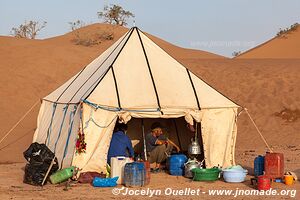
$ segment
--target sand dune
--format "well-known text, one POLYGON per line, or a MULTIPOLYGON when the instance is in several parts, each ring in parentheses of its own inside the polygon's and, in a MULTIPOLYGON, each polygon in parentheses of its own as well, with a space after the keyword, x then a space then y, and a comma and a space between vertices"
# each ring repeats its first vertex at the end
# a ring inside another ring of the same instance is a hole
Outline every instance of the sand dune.
POLYGON ((238 59, 243 58, 251 59, 254 58, 266 58, 287 59, 296 59, 300 58, 300 25, 298 25, 296 30, 294 31, 290 31, 290 32, 274 38, 258 46, 243 53, 239 56, 237 57, 238 59))
MULTIPOLYGON (((299 144, 300 138, 298 131, 300 127, 300 119, 290 124, 273 114, 286 107, 293 109, 300 108, 300 73, 299 69, 300 59, 260 59, 228 59, 208 52, 186 49, 175 46, 154 36, 150 36, 155 42, 205 80, 239 104, 248 108, 262 130, 270 144, 276 145, 299 144)), ((83 35, 92 34, 98 31, 110 30, 114 32, 114 40, 104 41, 100 44, 88 47, 74 44, 75 32, 56 37, 43 40, 36 40, 18 39, 10 37, 0 37, 0 88, 1 100, 0 107, 1 111, 0 116, 1 123, 0 132, 0 139, 34 103, 55 89, 99 55, 124 33, 128 30, 122 27, 113 27, 101 24, 96 24, 77 30, 83 35)), ((24 161, 22 153, 31 142, 39 107, 38 105, 34 110, 12 133, 0 146, 0 162, 9 162, 24 161)), ((241 114, 238 124, 239 132, 237 144, 237 148, 255 148, 264 150, 263 144, 246 116, 241 114)), ((281 39, 290 44, 300 40, 299 32, 285 39, 281 39)), ((281 45, 276 43, 275 47, 267 47, 271 49, 281 45)))

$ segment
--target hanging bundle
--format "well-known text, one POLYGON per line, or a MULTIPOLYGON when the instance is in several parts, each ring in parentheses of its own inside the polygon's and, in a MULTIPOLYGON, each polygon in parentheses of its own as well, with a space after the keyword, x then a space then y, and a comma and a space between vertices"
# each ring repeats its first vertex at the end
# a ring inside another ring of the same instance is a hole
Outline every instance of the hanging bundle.
POLYGON ((86 145, 84 132, 81 131, 81 128, 79 128, 77 139, 76 144, 76 153, 80 154, 81 153, 85 153, 86 149, 86 145))
POLYGON ((81 153, 85 153, 86 152, 86 148, 85 135, 83 131, 82 113, 82 106, 81 104, 80 117, 80 124, 77 137, 76 144, 76 153, 81 154, 81 153))

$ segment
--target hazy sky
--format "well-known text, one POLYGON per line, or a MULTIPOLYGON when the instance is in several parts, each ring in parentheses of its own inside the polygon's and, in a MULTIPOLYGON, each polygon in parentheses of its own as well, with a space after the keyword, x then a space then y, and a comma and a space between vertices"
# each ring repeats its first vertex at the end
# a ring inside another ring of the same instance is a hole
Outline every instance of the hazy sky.
MULTIPOLYGON (((176 0, 133 0, 111 1, 89 0, 50 0, 46 1, 38 0, 0 0, 0 35, 9 35, 12 27, 17 27, 26 20, 44 21, 48 22, 46 28, 42 30, 38 38, 44 38, 62 34, 68 32, 70 29, 68 22, 74 21, 79 19, 87 23, 92 23, 101 21, 97 18, 97 12, 103 9, 104 5, 115 4, 121 5, 125 10, 129 10, 135 14, 136 25, 143 30, 174 44, 184 47, 204 50, 227 56, 231 56, 233 51, 244 51, 265 41, 271 38, 278 32, 279 28, 285 28, 296 22, 300 22, 300 0, 189 0, 182 1, 176 0)), ((129 22, 129 26, 134 25, 129 22)))

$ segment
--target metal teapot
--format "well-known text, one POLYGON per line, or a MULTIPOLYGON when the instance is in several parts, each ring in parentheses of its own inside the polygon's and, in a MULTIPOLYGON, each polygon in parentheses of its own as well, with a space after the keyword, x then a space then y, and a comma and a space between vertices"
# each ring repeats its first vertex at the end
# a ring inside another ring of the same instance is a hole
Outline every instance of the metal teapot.
POLYGON ((194 140, 192 137, 191 142, 190 146, 189 144, 188 151, 189 155, 197 155, 201 154, 201 148, 198 142, 197 138, 196 136, 194 140))
POLYGON ((188 162, 187 162, 184 164, 185 168, 185 172, 184 176, 187 178, 192 178, 193 176, 193 174, 191 170, 195 168, 198 168, 199 167, 199 163, 196 159, 190 160, 189 158, 188 162))

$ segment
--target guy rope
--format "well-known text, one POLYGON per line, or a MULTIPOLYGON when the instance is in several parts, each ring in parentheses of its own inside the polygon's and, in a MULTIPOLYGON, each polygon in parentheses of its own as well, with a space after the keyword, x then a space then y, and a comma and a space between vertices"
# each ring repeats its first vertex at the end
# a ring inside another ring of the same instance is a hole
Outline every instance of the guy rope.
POLYGON ((9 135, 24 119, 35 107, 40 101, 39 99, 37 102, 35 102, 33 106, 25 113, 13 127, 5 134, 3 138, 1 138, 0 143, 1 144, 9 135))

